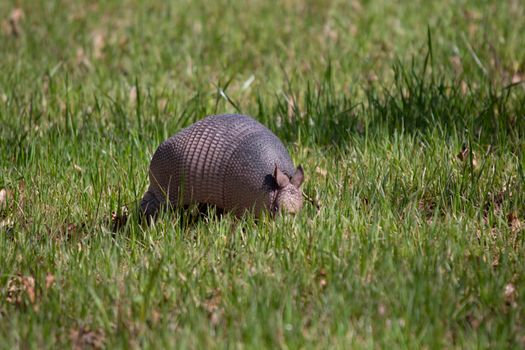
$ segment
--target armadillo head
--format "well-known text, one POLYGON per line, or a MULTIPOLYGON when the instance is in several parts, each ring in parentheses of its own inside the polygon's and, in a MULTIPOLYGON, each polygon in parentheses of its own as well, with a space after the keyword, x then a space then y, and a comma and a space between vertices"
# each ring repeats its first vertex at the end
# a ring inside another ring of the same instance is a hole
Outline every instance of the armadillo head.
POLYGON ((275 180, 278 186, 272 208, 272 212, 275 214, 282 212, 294 214, 300 211, 303 205, 303 196, 300 187, 304 179, 304 175, 302 167, 298 166, 294 175, 290 178, 285 174, 276 166, 275 168, 274 175, 275 180))

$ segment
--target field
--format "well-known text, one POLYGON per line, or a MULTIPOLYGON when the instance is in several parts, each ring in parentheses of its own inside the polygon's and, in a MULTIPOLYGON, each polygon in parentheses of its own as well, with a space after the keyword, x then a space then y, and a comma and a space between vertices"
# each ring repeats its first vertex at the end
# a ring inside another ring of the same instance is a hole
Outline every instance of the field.
POLYGON ((525 348, 525 85, 525 2, 517 0, 491 1, 286 0, 282 1, 138 1, 9 0, 0 2, 0 348, 403 348, 525 348), (135 208, 146 188, 149 159, 161 141, 207 114, 237 112, 251 115, 274 131, 286 144, 296 164, 303 164, 306 176, 304 191, 311 199, 299 216, 260 219, 193 215, 167 212, 150 227, 138 223, 135 208))

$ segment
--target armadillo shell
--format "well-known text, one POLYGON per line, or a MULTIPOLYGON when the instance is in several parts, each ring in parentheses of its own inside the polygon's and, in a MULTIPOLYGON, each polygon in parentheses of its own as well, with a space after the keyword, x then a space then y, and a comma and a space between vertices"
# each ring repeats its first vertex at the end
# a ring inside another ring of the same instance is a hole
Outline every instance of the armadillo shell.
POLYGON ((147 215, 156 213, 160 205, 168 199, 172 206, 187 205, 195 203, 209 204, 240 214, 247 210, 254 210, 257 215, 265 208, 270 208, 270 192, 274 190, 276 185, 272 175, 276 165, 290 177, 294 174, 295 168, 288 152, 280 140, 267 128, 250 117, 241 115, 215 115, 207 117, 184 129, 162 143, 153 156, 150 166, 150 186, 141 203, 141 207, 147 215))

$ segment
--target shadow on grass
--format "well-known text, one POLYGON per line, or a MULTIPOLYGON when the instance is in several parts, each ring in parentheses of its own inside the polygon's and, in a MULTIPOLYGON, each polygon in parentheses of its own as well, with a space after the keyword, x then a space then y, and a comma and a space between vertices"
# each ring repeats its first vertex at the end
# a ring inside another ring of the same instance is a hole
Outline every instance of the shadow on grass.
POLYGON ((384 136, 396 132, 423 136, 436 131, 445 139, 452 135, 458 135, 466 141, 482 144, 514 144, 525 136, 525 95, 518 84, 511 85, 498 90, 488 81, 481 88, 463 81, 455 80, 429 72, 427 60, 421 68, 417 68, 413 63, 408 69, 399 63, 394 68, 394 83, 389 87, 370 87, 365 92, 365 98, 358 102, 343 91, 336 91, 332 72, 329 67, 320 82, 315 85, 309 84, 301 100, 296 100, 297 93, 289 91, 286 97, 278 97, 275 107, 268 109, 260 104, 257 117, 277 133, 280 138, 289 142, 295 141, 299 138, 304 142, 319 145, 342 145, 348 142, 350 135, 384 136))

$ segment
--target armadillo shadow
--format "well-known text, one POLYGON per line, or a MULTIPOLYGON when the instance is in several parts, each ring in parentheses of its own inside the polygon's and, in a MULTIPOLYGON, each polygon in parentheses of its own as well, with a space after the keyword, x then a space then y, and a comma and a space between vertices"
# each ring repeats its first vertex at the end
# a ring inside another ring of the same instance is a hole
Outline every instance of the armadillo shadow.
POLYGON ((194 225, 200 221, 206 219, 210 219, 215 217, 221 220, 225 213, 223 209, 211 204, 198 204, 179 206, 174 206, 170 204, 162 205, 154 215, 145 215, 140 209, 139 203, 137 203, 136 215, 138 223, 143 226, 149 226, 160 220, 170 218, 174 219, 178 217, 182 225, 194 225))
POLYGON ((255 215, 253 211, 246 210, 242 215, 237 215, 230 211, 224 209, 212 204, 195 203, 191 205, 174 206, 170 204, 162 205, 154 216, 147 216, 142 213, 138 204, 135 212, 138 224, 145 228, 153 225, 153 224, 163 220, 178 221, 182 229, 191 228, 204 221, 207 222, 217 220, 222 220, 230 218, 234 224, 238 224, 248 217, 256 223, 263 221, 262 217, 255 215))

